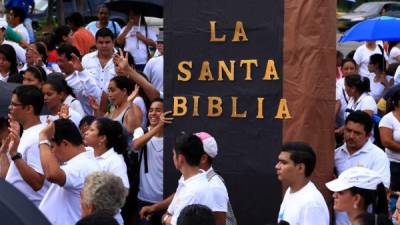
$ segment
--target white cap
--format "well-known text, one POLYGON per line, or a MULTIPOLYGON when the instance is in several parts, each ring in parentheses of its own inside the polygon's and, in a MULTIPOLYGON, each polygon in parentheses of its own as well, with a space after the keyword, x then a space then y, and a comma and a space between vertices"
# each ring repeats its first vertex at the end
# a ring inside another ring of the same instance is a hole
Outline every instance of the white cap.
POLYGON ((4 18, 0 18, 0 28, 2 28, 6 29, 8 26, 8 24, 4 18))
POLYGON ((382 182, 380 175, 374 171, 368 169, 363 167, 354 167, 344 171, 338 178, 327 183, 326 184, 327 188, 332 191, 336 192, 345 190, 354 187, 371 190, 376 190, 377 186, 382 182))
POLYGON ((209 134, 205 132, 204 132, 195 133, 195 135, 201 139, 205 153, 212 158, 214 158, 217 156, 218 152, 218 148, 217 143, 214 137, 213 137, 209 134))

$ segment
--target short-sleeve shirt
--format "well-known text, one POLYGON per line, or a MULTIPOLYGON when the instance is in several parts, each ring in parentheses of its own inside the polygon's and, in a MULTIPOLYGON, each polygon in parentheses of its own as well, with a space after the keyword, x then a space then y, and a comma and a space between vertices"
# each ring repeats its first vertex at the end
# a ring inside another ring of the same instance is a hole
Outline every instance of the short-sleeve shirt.
POLYGON ((146 65, 143 71, 143 72, 149 80, 152 85, 160 92, 163 92, 163 78, 164 70, 163 72, 164 66, 164 57, 162 56, 157 56, 159 57, 154 57, 149 60, 146 65))
MULTIPOLYGON (((108 23, 107 28, 112 31, 115 37, 117 37, 121 31, 121 28, 117 22, 113 21, 108 21, 108 23)), ((89 23, 85 28, 92 33, 93 36, 96 36, 96 34, 99 29, 97 26, 97 22, 99 21, 93 21, 89 23)))
POLYGON ((29 35, 28 31, 25 26, 22 23, 13 28, 13 30, 19 34, 20 36, 21 34, 21 38, 27 42, 30 43, 29 35))
MULTIPOLYGON (((144 26, 133 26, 126 36, 125 39, 125 45, 124 50, 130 53, 134 58, 135 63, 138 65, 143 65, 147 63, 148 57, 147 48, 146 44, 136 38, 136 32, 140 32, 143 36, 146 36, 146 31, 144 26)), ((156 38, 156 33, 152 27, 148 27, 147 32, 147 38, 149 38, 155 41, 157 37, 156 38)), ((126 29, 126 25, 122 30, 121 32, 122 32, 126 29)))
MULTIPOLYGON (((229 198, 228 193, 226 187, 224 183, 218 175, 212 177, 209 181, 210 186, 212 190, 212 193, 214 201, 214 208, 210 209, 214 212, 228 212, 228 206, 229 198)), ((213 169, 211 166, 208 171, 205 173, 210 173, 213 169)))
MULTIPOLYGON (((349 109, 354 111, 358 111, 358 110, 362 111, 369 110, 373 112, 375 115, 377 112, 377 106, 375 101, 373 97, 366 93, 364 93, 355 101, 353 97, 351 97, 347 105, 347 108, 345 109, 349 109)), ((345 113, 345 118, 347 117, 349 113, 345 113)))
MULTIPOLYGON (((384 127, 392 130, 393 134, 393 140, 398 143, 400 143, 400 121, 394 116, 393 112, 391 112, 387 114, 380 120, 379 127, 384 127)), ((385 147, 385 151, 389 160, 395 162, 400 163, 400 154, 395 151, 390 150, 392 149, 386 148, 385 147)))
POLYGON ((395 58, 399 56, 400 56, 400 48, 399 48, 395 46, 391 49, 389 56, 389 58, 388 63, 390 64, 394 63, 398 63, 397 59, 395 58))
POLYGON ((368 68, 368 64, 370 59, 370 56, 374 54, 382 54, 382 53, 378 45, 378 43, 374 50, 371 50, 366 47, 366 44, 363 44, 357 48, 353 58, 359 67, 359 71, 360 75, 366 77, 371 78, 373 74, 369 72, 368 68))

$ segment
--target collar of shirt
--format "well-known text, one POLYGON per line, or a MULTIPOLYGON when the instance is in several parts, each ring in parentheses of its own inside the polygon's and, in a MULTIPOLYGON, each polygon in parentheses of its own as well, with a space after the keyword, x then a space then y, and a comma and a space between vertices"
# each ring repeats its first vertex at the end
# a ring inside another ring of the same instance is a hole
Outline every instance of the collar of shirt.
POLYGON ((211 165, 210 167, 206 172, 206 174, 208 174, 213 171, 213 167, 211 165))
POLYGON ((198 181, 202 179, 206 179, 206 175, 205 171, 200 169, 198 174, 195 175, 185 180, 184 180, 182 175, 182 179, 179 180, 179 183, 183 185, 183 186, 190 185, 190 184, 198 181))
POLYGON ((91 154, 91 153, 87 151, 83 151, 85 152, 80 153, 64 163, 64 165, 69 164, 75 161, 79 161, 84 158, 91 158, 94 156, 92 155, 91 154))
POLYGON ((354 156, 364 153, 367 153, 370 149, 371 144, 372 144, 369 138, 366 143, 358 150, 357 151, 350 155, 349 150, 348 152, 347 146, 345 143, 341 149, 340 147, 340 151, 343 151, 344 152, 351 157, 354 156))
POLYGON ((362 99, 368 95, 367 93, 363 93, 357 100, 354 104, 354 105, 358 105, 361 101, 362 99))
POLYGON ((109 149, 101 155, 94 158, 96 158, 96 160, 105 159, 109 158, 109 157, 115 153, 114 148, 111 148, 109 149))

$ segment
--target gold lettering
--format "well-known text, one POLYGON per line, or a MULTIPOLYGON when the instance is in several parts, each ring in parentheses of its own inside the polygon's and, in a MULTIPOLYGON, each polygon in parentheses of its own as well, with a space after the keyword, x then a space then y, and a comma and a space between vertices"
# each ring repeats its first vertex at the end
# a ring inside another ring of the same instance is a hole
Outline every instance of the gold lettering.
POLYGON ((201 96, 193 96, 193 117, 198 117, 199 115, 198 109, 199 101, 199 97, 201 96))
POLYGON ((217 38, 216 35, 216 21, 210 21, 210 32, 211 30, 210 34, 211 38, 210 36, 210 42, 224 42, 226 37, 226 35, 225 34, 220 37, 217 38))
POLYGON ((203 61, 201 69, 200 75, 198 80, 204 81, 209 80, 214 80, 214 79, 211 72, 210 66, 208 61, 203 61))
POLYGON ((268 60, 265 72, 265 76, 264 76, 263 80, 278 80, 279 78, 278 74, 276 69, 274 60, 268 60))
POLYGON ((247 41, 248 41, 248 39, 245 32, 244 28, 243 23, 242 21, 237 21, 236 23, 234 36, 232 40, 232 42, 247 41))
POLYGON ((288 119, 292 118, 289 112, 289 110, 288 108, 286 99, 281 99, 279 105, 278 110, 275 117, 277 119, 288 119))
POLYGON ((177 78, 178 81, 182 81, 185 82, 190 80, 191 78, 191 73, 190 69, 192 69, 192 61, 181 61, 178 65, 178 70, 186 76, 182 76, 182 75, 178 73, 177 78), (187 68, 183 67, 186 66, 185 65, 189 67, 187 68))
POLYGON ((246 66, 246 73, 245 80, 252 80, 251 73, 252 75, 251 70, 251 66, 254 65, 257 67, 258 67, 258 61, 255 59, 252 59, 248 60, 241 60, 240 63, 240 67, 242 67, 244 63, 246 66))
POLYGON ((177 117, 178 116, 183 116, 187 114, 187 108, 186 103, 187 105, 187 101, 186 97, 182 96, 174 96, 173 99, 173 116, 177 117))
POLYGON ((234 79, 234 70, 235 60, 230 60, 230 68, 229 70, 225 62, 226 61, 221 60, 219 61, 218 62, 219 69, 218 72, 218 81, 222 81, 223 79, 223 71, 228 79, 228 80, 233 81, 234 79))
POLYGON ((222 99, 220 97, 212 96, 210 97, 208 97, 208 117, 217 117, 221 116, 222 112, 222 99))
POLYGON ((247 111, 241 112, 243 113, 238 113, 237 110, 237 103, 238 97, 231 97, 232 101, 232 112, 231 117, 234 118, 246 118, 247 116, 247 111))
POLYGON ((264 118, 263 111, 263 104, 264 98, 259 97, 258 99, 257 97, 258 107, 257 113, 258 111, 256 118, 258 119, 262 119, 264 118))

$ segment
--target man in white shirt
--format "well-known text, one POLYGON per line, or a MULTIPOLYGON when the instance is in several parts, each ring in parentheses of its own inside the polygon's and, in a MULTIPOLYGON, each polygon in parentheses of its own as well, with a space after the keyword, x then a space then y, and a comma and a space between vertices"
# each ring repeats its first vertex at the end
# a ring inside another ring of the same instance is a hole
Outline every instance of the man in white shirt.
POLYGON ((283 184, 288 186, 279 211, 278 222, 286 221, 291 225, 329 225, 329 211, 323 196, 310 179, 316 163, 316 156, 312 148, 304 142, 290 142, 285 144, 284 144, 278 158, 279 160, 275 167, 277 172, 278 178, 283 184))
POLYGON ((161 93, 163 93, 163 88, 164 56, 163 57, 164 49, 164 44, 163 31, 160 31, 160 32, 157 38, 157 49, 160 55, 156 57, 151 58, 147 63, 143 71, 143 72, 149 80, 152 85, 161 93))
POLYGON ((11 7, 7 15, 7 18, 8 22, 12 27, 14 31, 21 35, 22 39, 26 41, 28 43, 30 43, 29 33, 27 29, 24 25, 23 23, 26 17, 24 10, 20 8, 16 7, 11 7))
POLYGON ((37 87, 31 86, 18 86, 13 92, 9 109, 9 116, 12 121, 10 124, 11 129, 9 136, 10 147, 9 152, 1 152, 1 164, 2 174, 7 171, 6 180, 13 185, 37 206, 38 206, 43 197, 46 192, 48 187, 41 164, 38 146, 39 140, 39 132, 45 127, 40 123, 39 116, 44 102, 42 93, 37 87), (20 139, 20 128, 19 123, 22 125, 23 133, 20 139))
POLYGON ((115 68, 113 60, 113 56, 116 51, 114 49, 114 36, 111 30, 107 28, 102 28, 97 31, 95 38, 96 40, 96 45, 97 51, 92 52, 85 55, 82 59, 82 65, 84 69, 88 71, 91 76, 96 80, 97 84, 103 92, 108 93, 108 85, 110 80, 116 75, 115 68))
POLYGON ((39 144, 41 161, 44 169, 44 173, 48 181, 52 183, 48 191, 39 206, 41 211, 53 225, 69 225, 74 224, 81 218, 80 203, 80 193, 84 184, 85 178, 93 172, 101 170, 94 157, 92 151, 86 151, 79 130, 72 121, 65 119, 59 119, 51 123, 39 133, 39 144))
POLYGON ((65 75, 65 79, 70 87, 72 88, 74 93, 76 97, 81 103, 84 111, 87 115, 93 115, 93 110, 90 106, 88 97, 93 97, 98 104, 101 104, 102 97, 104 98, 105 95, 97 85, 96 82, 83 67, 81 63, 79 58, 80 54, 78 49, 73 46, 68 44, 65 44, 60 46, 57 50, 58 55, 57 62, 61 70, 65 75))
MULTIPOLYGON (((370 116, 366 113, 362 111, 355 111, 357 112, 350 113, 345 122, 344 133, 344 138, 345 144, 335 150, 335 154, 334 158, 335 162, 335 171, 337 176, 347 169, 358 166, 364 167, 374 171, 381 175, 381 178, 386 188, 389 188, 390 182, 390 162, 383 150, 372 143, 369 138, 370 138, 372 127, 372 121, 370 116)), ((345 212, 335 212, 335 225, 346 225, 351 224, 345 212)))

